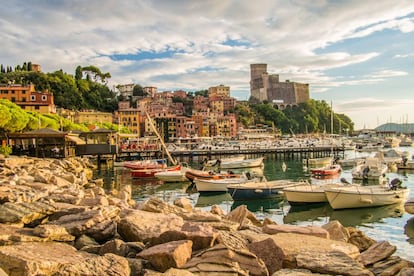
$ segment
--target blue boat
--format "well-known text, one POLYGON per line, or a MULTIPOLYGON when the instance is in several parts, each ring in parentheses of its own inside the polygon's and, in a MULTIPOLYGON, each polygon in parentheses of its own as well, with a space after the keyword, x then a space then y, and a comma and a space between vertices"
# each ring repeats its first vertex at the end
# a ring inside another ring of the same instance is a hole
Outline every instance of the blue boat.
POLYGON ((282 190, 285 188, 303 184, 303 182, 299 182, 287 180, 276 180, 272 181, 268 181, 246 182, 247 183, 228 185, 227 190, 231 196, 233 200, 240 200, 263 199, 267 199, 272 198, 281 197, 283 194, 282 190))

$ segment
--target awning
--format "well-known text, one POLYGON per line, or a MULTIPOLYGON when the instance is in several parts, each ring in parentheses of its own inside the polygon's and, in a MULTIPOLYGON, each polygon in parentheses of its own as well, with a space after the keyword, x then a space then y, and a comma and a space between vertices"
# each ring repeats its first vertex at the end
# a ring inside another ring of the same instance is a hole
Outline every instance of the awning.
POLYGON ((71 141, 76 143, 77 145, 81 145, 86 144, 86 142, 78 137, 79 136, 67 135, 66 138, 71 141))

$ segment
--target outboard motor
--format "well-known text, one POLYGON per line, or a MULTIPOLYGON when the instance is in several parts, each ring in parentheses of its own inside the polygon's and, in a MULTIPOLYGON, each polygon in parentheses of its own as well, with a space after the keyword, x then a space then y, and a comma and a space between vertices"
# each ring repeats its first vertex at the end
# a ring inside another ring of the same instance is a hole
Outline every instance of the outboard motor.
POLYGON ((340 180, 340 182, 346 184, 350 184, 350 182, 348 182, 343 176, 340 180))
POLYGON ((393 178, 395 179, 391 180, 390 184, 388 185, 390 185, 390 189, 392 190, 396 190, 402 188, 402 181, 398 178, 393 178))

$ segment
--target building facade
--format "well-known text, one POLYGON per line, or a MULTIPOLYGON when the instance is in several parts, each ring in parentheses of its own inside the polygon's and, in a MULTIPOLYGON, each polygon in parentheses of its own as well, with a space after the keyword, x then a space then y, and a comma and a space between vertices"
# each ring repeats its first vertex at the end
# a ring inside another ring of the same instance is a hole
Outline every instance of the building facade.
POLYGON ((35 91, 35 88, 33 84, 27 85, 21 85, 13 84, 11 85, 0 85, 0 96, 2 99, 6 99, 14 103, 24 109, 28 111, 34 111, 38 112, 42 114, 56 114, 56 107, 54 104, 54 99, 53 95, 47 91, 39 92, 41 91, 35 91))

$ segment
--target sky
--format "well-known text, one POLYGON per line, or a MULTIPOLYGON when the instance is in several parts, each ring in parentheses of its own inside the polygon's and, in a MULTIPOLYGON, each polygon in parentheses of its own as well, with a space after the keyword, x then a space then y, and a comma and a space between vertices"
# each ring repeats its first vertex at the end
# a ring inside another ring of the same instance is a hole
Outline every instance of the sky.
POLYGON ((309 84, 311 98, 330 102, 335 112, 348 115, 355 124, 355 129, 373 128, 385 123, 414 123, 414 0, 331 0, 165 0, 30 0, 3 1, 0 13, 0 63, 6 66, 15 66, 30 61, 35 64, 40 64, 43 72, 52 72, 62 69, 65 73, 74 74, 76 67, 93 65, 112 75, 109 84, 112 88, 118 84, 137 84, 157 87, 159 91, 172 91, 180 89, 187 91, 196 91, 223 84, 230 87, 232 96, 239 100, 247 100, 250 96, 250 64, 266 62, 268 74, 279 74, 280 79, 309 84))

